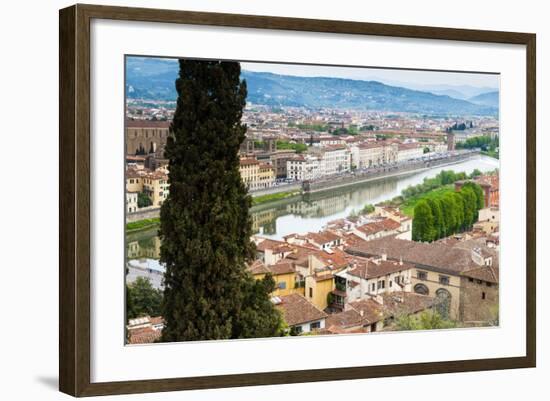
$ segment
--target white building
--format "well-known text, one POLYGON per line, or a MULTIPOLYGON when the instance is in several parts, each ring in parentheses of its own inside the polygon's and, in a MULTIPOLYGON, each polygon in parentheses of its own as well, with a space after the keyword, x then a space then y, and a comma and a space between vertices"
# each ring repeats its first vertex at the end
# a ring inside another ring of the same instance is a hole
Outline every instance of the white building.
POLYGON ((389 261, 384 257, 380 259, 369 259, 357 257, 351 263, 352 266, 336 274, 336 281, 346 285, 346 302, 352 302, 358 300, 372 298, 386 293, 397 292, 411 292, 411 281, 414 265, 398 261, 389 261))
POLYGON ((328 146, 314 152, 319 159, 320 176, 323 177, 351 171, 351 152, 346 146, 336 145, 334 146, 328 146))
POLYGON ((312 180, 320 177, 320 162, 317 157, 305 154, 307 155, 303 155, 297 156, 287 161, 287 177, 291 179, 302 181, 307 180, 312 180))
POLYGON ((416 143, 408 143, 406 144, 400 144, 398 147, 398 155, 397 159, 399 163, 400 162, 411 160, 423 157, 424 153, 424 148, 422 144, 416 143))
POLYGON ((360 169, 369 168, 394 163, 396 162, 398 153, 397 144, 381 141, 377 142, 358 144, 352 151, 355 166, 360 169))
POLYGON ((138 193, 136 192, 128 192, 127 190, 126 195, 126 212, 129 213, 136 212, 138 209, 138 193))

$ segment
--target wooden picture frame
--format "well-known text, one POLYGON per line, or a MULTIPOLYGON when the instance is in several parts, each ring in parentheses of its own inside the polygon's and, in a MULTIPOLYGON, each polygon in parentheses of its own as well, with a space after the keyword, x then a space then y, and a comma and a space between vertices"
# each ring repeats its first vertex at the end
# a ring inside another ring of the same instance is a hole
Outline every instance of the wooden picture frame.
POLYGON ((59 21, 60 32, 59 107, 60 136, 59 249, 60 260, 59 313, 59 387, 62 392, 75 396, 87 396, 275 384, 399 376, 534 367, 536 362, 536 267, 535 263, 536 239, 536 88, 535 84, 536 64, 535 54, 536 40, 535 34, 336 21, 148 9, 85 5, 80 4, 60 10, 59 21), (526 251, 526 357, 519 357, 403 364, 399 365, 320 369, 304 371, 290 371, 150 380, 92 383, 90 379, 90 317, 90 115, 90 21, 95 18, 102 19, 216 26, 399 37, 526 45, 527 94, 527 113, 526 128, 527 136, 526 251))

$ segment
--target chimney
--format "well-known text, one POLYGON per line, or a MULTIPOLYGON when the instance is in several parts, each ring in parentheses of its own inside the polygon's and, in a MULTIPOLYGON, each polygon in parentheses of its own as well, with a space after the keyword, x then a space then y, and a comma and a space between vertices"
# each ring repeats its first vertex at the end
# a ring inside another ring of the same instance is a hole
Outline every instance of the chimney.
POLYGON ((382 261, 386 261, 387 260, 387 256, 386 252, 383 252, 381 256, 382 260, 382 261))
POLYGON ((365 316, 364 315, 364 311, 362 310, 359 311, 361 317, 365 316))
POLYGON ((403 264, 403 260, 402 256, 400 256, 399 265, 402 266, 403 264))

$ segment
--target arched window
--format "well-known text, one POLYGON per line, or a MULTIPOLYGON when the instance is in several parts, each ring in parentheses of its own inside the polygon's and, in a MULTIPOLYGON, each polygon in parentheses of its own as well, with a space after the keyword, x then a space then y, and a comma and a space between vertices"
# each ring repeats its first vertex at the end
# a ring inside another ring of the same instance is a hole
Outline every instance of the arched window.
POLYGON ((414 292, 418 294, 425 295, 429 295, 429 290, 427 286, 423 284, 419 283, 414 286, 414 292))

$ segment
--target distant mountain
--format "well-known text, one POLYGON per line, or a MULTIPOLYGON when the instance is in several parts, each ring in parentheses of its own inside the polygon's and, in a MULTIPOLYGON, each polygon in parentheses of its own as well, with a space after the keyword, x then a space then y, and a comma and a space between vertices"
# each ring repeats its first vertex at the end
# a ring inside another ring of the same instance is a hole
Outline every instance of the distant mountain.
MULTIPOLYGON (((497 109, 491 106, 473 103, 445 95, 437 95, 432 93, 383 84, 377 81, 368 81, 323 77, 301 77, 260 72, 242 71, 242 78, 246 80, 248 89, 247 101, 257 104, 276 106, 287 106, 317 108, 339 108, 449 115, 493 115, 497 113, 497 109)), ((126 83, 128 97, 152 100, 175 100, 176 96, 174 82, 177 76, 178 68, 176 60, 172 59, 138 58, 127 58, 126 83)))
POLYGON ((491 92, 485 93, 469 98, 468 101, 475 104, 493 107, 498 108, 499 104, 499 92, 497 91, 493 91, 491 92))

